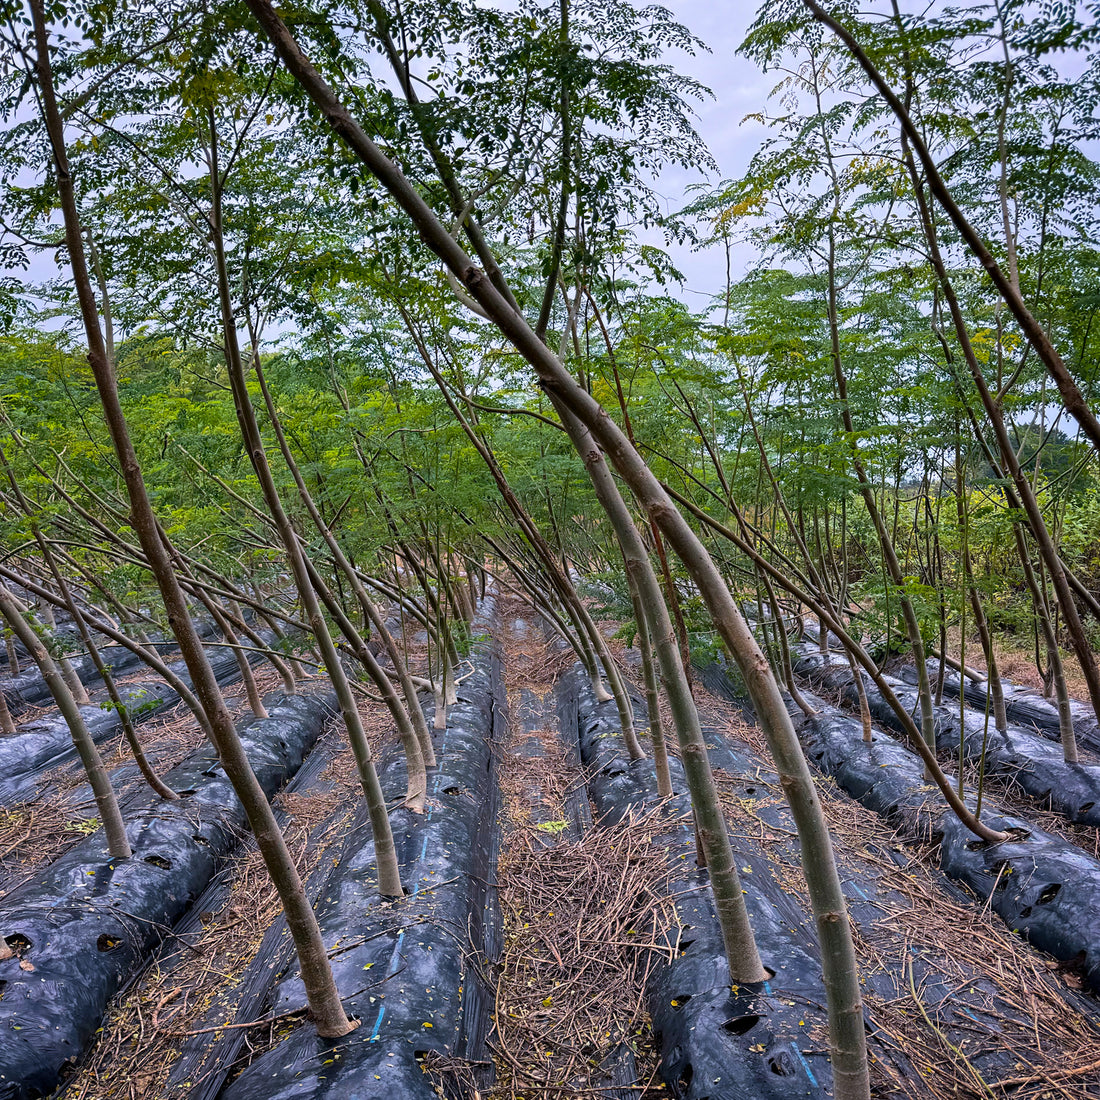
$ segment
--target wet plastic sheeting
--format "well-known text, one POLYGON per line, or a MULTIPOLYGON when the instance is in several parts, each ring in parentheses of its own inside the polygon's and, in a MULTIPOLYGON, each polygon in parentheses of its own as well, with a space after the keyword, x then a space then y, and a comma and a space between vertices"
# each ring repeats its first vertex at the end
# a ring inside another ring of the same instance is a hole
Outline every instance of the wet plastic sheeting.
MULTIPOLYGON (((470 958, 471 946, 479 954, 493 941, 496 917, 486 893, 500 827, 494 747, 500 736, 501 689, 496 651, 475 657, 473 671, 458 688, 459 702, 448 711, 448 729, 436 735, 439 770, 429 776, 429 810, 424 816, 394 809, 391 821, 408 898, 380 905, 373 847, 365 818, 354 829, 315 906, 347 1013, 361 1021, 358 1029, 342 1040, 321 1040, 312 1026, 304 1025, 258 1058, 222 1093, 223 1100, 287 1100, 292 1097, 332 1100, 437 1100, 430 1080, 418 1062, 428 1050, 481 1060, 492 995, 470 958)), ((291 972, 277 984, 272 1009, 281 1013, 305 1004, 301 978, 291 972)), ((397 756, 380 774, 389 797, 400 797, 404 789, 405 765, 397 756)))
MULTIPOLYGON (((731 989, 721 936, 705 872, 697 870, 689 802, 679 759, 670 760, 675 797, 670 808, 669 830, 660 840, 666 845, 680 926, 663 930, 679 953, 674 962, 656 962, 647 987, 647 1000, 662 1061, 661 1073, 675 1096, 685 1099, 826 1097, 832 1076, 825 1041, 816 1041, 825 1025, 824 1012, 812 1006, 826 1003, 812 924, 796 903, 773 879, 766 859, 739 853, 737 859, 749 867, 747 903, 763 962, 777 973, 769 983, 731 989)), ((623 751, 614 704, 596 704, 587 680, 576 667, 560 684, 563 730, 572 713, 572 699, 579 699, 577 717, 582 757, 590 773, 589 791, 600 821, 616 822, 632 810, 658 802, 651 760, 630 763, 623 751)), ((750 759, 712 741, 713 750, 722 754, 722 763, 732 774, 754 774, 750 759)))
MULTIPOLYGON (((976 763, 985 758, 985 774, 1016 784, 1035 799, 1078 824, 1100 825, 1100 765, 1090 763, 1066 764, 1060 747, 1038 733, 1014 724, 1004 733, 997 731, 991 717, 987 720, 984 710, 965 707, 961 717, 958 707, 940 706, 933 709, 938 749, 956 757, 961 743, 966 759, 976 763)), ((794 671, 843 694, 848 705, 858 706, 854 678, 846 660, 833 656, 824 660, 817 652, 800 657, 794 671)), ((868 703, 873 717, 885 726, 902 733, 900 720, 875 686, 865 681, 868 703)), ((920 704, 917 690, 902 679, 883 677, 888 685, 919 726, 920 704)))
MULTIPOLYGON (((169 804, 151 797, 145 810, 128 814, 127 829, 134 855, 127 861, 110 860, 101 832, 75 847, 6 898, 0 912, 0 935, 16 955, 0 963, 0 1099, 25 1100, 53 1092, 67 1062, 78 1056, 99 1025, 109 999, 157 945, 210 880, 220 860, 231 850, 246 827, 245 814, 211 749, 205 745, 165 777, 172 788, 194 794, 169 804)), ((333 711, 333 697, 327 695, 275 696, 266 701, 271 716, 249 722, 240 732, 268 797, 296 771, 333 711)))
MULTIPOLYGON (((75 758, 77 754, 68 725, 64 718, 55 714, 21 725, 17 734, 0 739, 0 805, 12 804, 33 797, 37 779, 48 769, 75 758)), ((132 707, 147 707, 135 716, 138 722, 180 702, 178 694, 162 680, 120 685, 120 695, 132 707)), ((93 740, 99 742, 121 732, 121 722, 117 710, 92 706, 80 708, 93 740)), ((221 686, 239 679, 239 663, 232 651, 216 650, 208 656, 216 678, 221 686)), ((180 661, 170 667, 190 686, 190 678, 184 663, 180 661)))

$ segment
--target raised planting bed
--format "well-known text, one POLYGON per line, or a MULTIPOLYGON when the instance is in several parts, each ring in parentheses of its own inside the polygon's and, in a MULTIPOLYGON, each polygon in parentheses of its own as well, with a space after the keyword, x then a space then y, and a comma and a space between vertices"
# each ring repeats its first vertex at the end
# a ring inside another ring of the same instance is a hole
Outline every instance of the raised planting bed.
MULTIPOLYGON (((6 897, 0 907, 0 940, 7 946, 0 967, 0 1099, 26 1100, 53 1092, 69 1063, 78 1056, 97 1029, 110 998, 166 936, 211 879, 221 861, 239 841, 246 824, 244 812, 211 747, 204 745, 165 777, 172 787, 188 796, 170 804, 151 797, 143 810, 127 814, 127 830, 134 853, 126 862, 110 859, 101 833, 88 838, 6 897)), ((270 798, 299 767, 334 710, 331 691, 322 694, 268 697, 269 718, 252 720, 240 730, 252 767, 270 798)))
MULTIPOLYGON (((825 1030, 824 995, 812 921, 772 878, 766 856, 736 853, 748 868, 746 899, 763 962, 775 974, 768 982, 731 988, 723 945, 705 873, 696 867, 690 805, 679 759, 670 760, 675 797, 666 805, 667 827, 656 841, 666 849, 672 894, 676 897, 676 923, 660 930, 671 948, 666 960, 653 964, 647 984, 646 998, 661 1059, 661 1076, 674 1095, 685 1100, 751 1097, 824 1097, 829 1095, 831 1078, 825 1030)), ((614 703, 598 704, 579 664, 559 683, 563 729, 576 728, 597 820, 611 825, 659 802, 651 759, 630 763, 623 750, 614 703)))
MULTIPOLYGON (((0 680, 0 685, 12 714, 17 715, 28 707, 52 704, 52 696, 35 663, 28 657, 19 675, 0 680)), ((103 644, 98 647, 101 658, 116 678, 129 674, 142 665, 141 658, 130 649, 103 639, 103 644)), ((97 669, 89 655, 73 654, 69 659, 70 665, 83 684, 93 687, 102 683, 97 669)), ((209 639, 218 635, 218 627, 211 621, 196 622, 200 638, 209 639)), ((174 639, 152 642, 152 648, 161 654, 173 653, 178 647, 174 639)))
MULTIPOLYGON (((246 836, 174 927, 173 932, 115 998, 104 1022, 61 1096, 108 1096, 129 1091, 160 1100, 212 1100, 254 1049, 264 1030, 287 1027, 282 1018, 265 1025, 224 1027, 229 1022, 250 1022, 265 1018, 263 1007, 273 975, 286 967, 295 952, 279 899, 252 836, 246 836)), ((297 773, 273 800, 274 815, 305 874, 306 893, 315 896, 362 803, 362 790, 342 721, 329 723, 297 773)), ((380 705, 366 708, 366 720, 389 718, 380 705)))
MULTIPOLYGON (((316 908, 347 1013, 359 1021, 358 1029, 340 1040, 321 1039, 311 1025, 303 1024, 258 1057, 221 1093, 223 1100, 277 1100, 288 1097, 358 1100, 437 1099, 423 1063, 432 1056, 482 1062, 492 1000, 484 966, 498 949, 499 922, 491 889, 499 832, 495 750, 503 731, 503 702, 497 647, 479 645, 448 714, 447 729, 434 734, 439 768, 429 776, 429 810, 420 816, 398 806, 390 815, 408 897, 394 902, 379 901, 374 851, 365 812, 361 813, 320 890, 316 908)), ((304 990, 294 967, 277 978, 266 1004, 271 1013, 280 1014, 304 1007, 304 990)), ((397 800, 405 789, 404 760, 395 753, 379 770, 385 791, 397 800)), ((486 628, 485 614, 475 622, 474 635, 486 628)))
POLYGON ((1023 934, 1033 945, 1078 969, 1093 989, 1100 989, 1100 862, 1072 844, 1020 818, 1003 813, 992 799, 983 800, 982 819, 993 828, 1012 832, 1013 840, 991 846, 975 837, 944 804, 938 790, 923 783, 923 765, 913 752, 876 730, 870 743, 862 741, 862 724, 821 700, 814 699, 820 714, 801 723, 799 730, 809 756, 855 799, 884 817, 906 837, 939 844, 940 867, 952 878, 967 885, 981 903, 990 905, 1012 930, 1023 934))
MULTIPOLYGON (((899 845, 894 822, 879 821, 829 777, 820 777, 817 784, 853 926, 868 1023, 876 1038, 908 1058, 909 1079, 899 1081, 872 1044, 874 1089, 895 1094, 876 1078, 882 1072, 901 1093, 916 1096, 988 1097, 990 1089, 1025 1086, 1018 1095, 1039 1096, 1045 1083, 1061 1076, 1074 1083, 1093 1062, 1098 1033, 1096 1001, 1076 989, 1075 976, 1053 969, 1053 963, 1012 933, 971 893, 934 867, 935 850, 930 844, 899 845)), ((700 700, 709 721, 719 728, 707 732, 732 833, 739 851, 764 845, 792 895, 806 896, 799 845, 778 778, 766 764, 758 764, 749 775, 726 775, 723 761, 732 745, 736 769, 743 747, 759 762, 768 757, 762 732, 733 712, 736 687, 731 681, 720 699, 700 700)), ((906 824, 916 838, 936 824, 935 806, 924 806, 929 788, 919 789, 920 765, 910 757, 914 769, 891 791, 887 781, 876 792, 879 798, 911 796, 916 782, 918 795, 906 803, 906 824)), ((851 789, 869 791, 867 775, 858 780, 858 745, 834 744, 830 761, 851 789)), ((862 738, 861 724, 841 714, 850 737, 862 738)), ((864 772, 893 771, 881 758, 864 772)), ((888 758, 900 745, 881 739, 888 758)), ((791 707, 797 723, 802 713, 791 707)))
MULTIPOLYGON (((1036 730, 1049 740, 1060 740, 1060 722, 1057 704, 1031 688, 1001 679, 1006 715, 1015 723, 1036 730)), ((1071 720, 1079 747, 1100 754, 1100 723, 1090 703, 1070 700, 1071 720)), ((987 693, 986 685, 966 677, 964 689, 966 703, 984 712, 987 693)), ((946 669, 944 673, 944 692, 957 698, 960 690, 960 678, 952 669, 946 669)), ((905 666, 900 671, 900 677, 910 684, 917 683, 917 672, 914 666, 905 666)), ((928 675, 934 682, 939 672, 939 662, 935 659, 927 661, 928 675)))
MULTIPOLYGON (((996 729, 991 717, 970 707, 937 706, 934 711, 937 746, 942 753, 957 760, 960 747, 965 761, 984 765, 985 775, 1020 787, 1027 795, 1079 825, 1100 826, 1100 765, 1092 763, 1066 764, 1059 746, 1029 729, 1012 725, 1003 733, 996 729)), ((854 678, 846 660, 831 654, 826 656, 800 648, 800 656, 794 667, 794 673, 842 693, 848 705, 859 705, 854 678)), ((902 733, 902 723, 874 684, 864 681, 871 716, 889 728, 902 733)), ((894 694, 919 725, 920 705, 917 689, 901 679, 884 677, 894 694)))
MULTIPOLYGON (((64 718, 55 713, 20 725, 16 734, 0 739, 0 806, 20 802, 32 796, 38 779, 45 771, 76 758, 77 754, 68 725, 64 718)), ((179 694, 161 679, 119 685, 119 694, 138 722, 180 702, 179 694)), ((92 739, 99 742, 119 733, 121 729, 120 715, 114 707, 86 706, 80 708, 92 739)), ((216 649, 207 654, 218 683, 224 687, 240 679, 240 665, 232 651, 216 649)), ((183 661, 179 661, 169 667, 190 687, 190 676, 183 661)), ((257 653, 249 658, 254 662, 261 659, 257 653)))

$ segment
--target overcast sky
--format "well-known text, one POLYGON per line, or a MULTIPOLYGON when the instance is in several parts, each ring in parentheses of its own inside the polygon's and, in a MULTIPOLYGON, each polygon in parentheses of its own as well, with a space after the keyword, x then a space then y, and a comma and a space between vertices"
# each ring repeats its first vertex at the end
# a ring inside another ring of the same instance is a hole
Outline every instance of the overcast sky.
MULTIPOLYGON (((697 128, 718 165, 718 179, 739 178, 746 170, 766 131, 757 121, 742 122, 748 114, 763 109, 769 92, 777 80, 776 74, 763 75, 754 63, 735 54, 755 16, 758 0, 662 0, 680 22, 708 45, 710 52, 690 57, 679 53, 669 58, 671 64, 710 87, 715 97, 698 107, 697 128)), ((725 278, 725 255, 719 248, 696 254, 686 249, 673 249, 674 260, 687 279, 681 294, 689 307, 699 308, 708 297, 722 291, 725 278)), ((670 211, 691 200, 684 195, 690 184, 701 182, 705 177, 676 169, 663 175, 658 185, 670 211)), ((741 247, 734 252, 733 276, 737 277, 754 258, 750 250, 741 247)))

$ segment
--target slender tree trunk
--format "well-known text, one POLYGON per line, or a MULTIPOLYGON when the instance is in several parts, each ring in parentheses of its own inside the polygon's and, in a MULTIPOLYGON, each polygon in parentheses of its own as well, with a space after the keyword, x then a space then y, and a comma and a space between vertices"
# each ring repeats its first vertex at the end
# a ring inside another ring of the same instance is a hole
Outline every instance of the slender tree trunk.
MULTIPOLYGON (((956 494, 959 528, 963 535, 961 556, 967 594, 986 661, 987 683, 996 729, 1002 733, 1007 730, 1007 715, 1001 681, 990 629, 974 579, 968 536, 969 526, 969 515, 966 497, 966 486, 960 448, 956 446, 956 494)), ((960 687, 960 696, 965 694, 966 666, 961 654, 959 671, 960 687)), ((946 647, 942 648, 941 671, 947 664, 946 647)))
POLYGON ((7 700, 2 690, 0 690, 0 734, 5 735, 12 735, 18 733, 8 706, 7 700))
POLYGON ((236 600, 230 600, 229 605, 229 611, 235 626, 239 628, 256 646, 264 651, 264 656, 282 679, 284 692, 290 696, 297 692, 296 678, 293 670, 287 662, 269 646, 265 644, 261 636, 255 631, 250 628, 245 619, 240 606, 236 600))
POLYGON ((21 615, 18 603, 6 587, 0 584, 0 614, 36 662, 47 685, 69 728, 74 743, 93 791, 100 819, 104 828, 110 854, 114 859, 129 859, 132 854, 118 802, 96 746, 88 730, 78 705, 54 661, 32 628, 21 615))
MULTIPOLYGON (((52 658, 60 674, 78 706, 88 706, 91 701, 85 686, 73 668, 68 658, 62 654, 52 658)), ((36 608, 44 622, 44 626, 52 635, 56 634, 57 627, 56 620, 52 605, 47 602, 39 601, 36 608)))
MULTIPOLYGON (((990 392, 971 343, 965 321, 939 249, 938 236, 908 147, 903 145, 903 153, 908 166, 929 251, 930 263, 944 293, 952 318, 955 333, 976 388, 992 424, 999 448, 1040 550, 1041 559, 1048 568, 1087 682, 1094 711, 1100 718, 1100 673, 1077 612, 1073 597, 1041 511, 1030 484, 1015 455, 1000 406, 990 392)), ((1076 763, 1078 759, 1076 740, 1069 714, 1069 701, 1063 674, 1059 688, 1059 703, 1063 751, 1066 763, 1076 763)), ((1062 662, 1048 614, 1041 616, 1053 665, 1060 668, 1062 662)), ((1014 527, 1026 578, 1031 571, 1022 532, 1015 523, 1014 527)), ((1040 590, 1035 609, 1041 611, 1045 602, 1040 590)))
MULTIPOLYGON (((760 982, 767 978, 756 947, 720 801, 711 769, 696 705, 683 670, 673 626, 660 585, 631 516, 614 483, 600 449, 589 432, 563 403, 554 402, 561 419, 590 475, 600 503, 613 524, 646 617, 652 625, 657 658, 674 717, 685 772, 694 811, 699 849, 707 867, 724 941, 730 976, 733 983, 760 982)), ((665 782, 671 792, 665 760, 665 782)))
MULTIPOLYGON (((662 675, 680 740, 685 752, 688 745, 705 747, 694 699, 677 650, 675 664, 678 671, 671 680, 661 654, 664 647, 675 644, 669 612, 643 542, 634 525, 634 520, 607 467, 601 452, 588 431, 564 407, 556 406, 568 433, 585 464, 600 504, 609 518, 620 546, 631 591, 637 593, 637 607, 642 616, 638 624, 640 634, 652 634, 662 675)), ((662 797, 669 797, 672 791, 666 747, 660 727, 658 710, 658 728, 654 730, 651 724, 658 790, 662 797)), ((713 826, 713 816, 707 818, 713 826)))
POLYGON ((268 509, 278 530, 311 631, 321 652, 323 662, 333 686, 355 758, 367 805, 375 846, 380 892, 383 897, 398 897, 404 894, 385 799, 353 692, 337 652, 308 573, 298 537, 278 495, 248 391, 232 305, 221 218, 221 188, 223 183, 218 162, 217 132, 212 108, 208 115, 210 144, 211 228, 224 342, 223 352, 242 437, 268 509))
MULTIPOLYGON (((142 645, 104 620, 96 618, 85 612, 84 617, 89 626, 112 641, 136 654, 142 662, 165 680, 169 687, 176 691, 193 716, 206 737, 213 743, 214 739, 206 712, 200 701, 187 686, 158 655, 148 642, 142 645)), ((28 578, 19 576, 0 564, 0 577, 29 586, 35 583, 28 578)), ((58 606, 63 606, 63 601, 58 597, 52 597, 42 586, 35 586, 36 594, 55 599, 58 606)))
MULTIPOLYGON (((421 355, 451 410, 488 467, 506 504, 544 567, 548 577, 577 626, 578 634, 587 635, 589 647, 600 664, 593 663, 597 675, 601 663, 617 707, 624 743, 631 760, 643 759, 645 755, 634 730, 632 705, 624 681, 604 638, 576 591, 575 587, 511 487, 491 450, 469 423, 456 404, 426 350, 421 347, 421 355)), ((600 684, 597 698, 604 694, 600 684)))
POLYGON ((936 756, 928 746, 908 710, 902 705, 885 680, 878 666, 865 649, 848 632, 843 622, 827 603, 820 601, 763 558, 751 544, 714 519, 687 498, 666 487, 666 491, 711 529, 729 541, 770 574, 773 580, 825 621, 829 629, 866 672, 898 719, 904 735, 921 758, 948 805, 964 825, 979 838, 990 843, 998 843, 1007 839, 1007 834, 993 830, 978 820, 959 797, 939 766, 936 756))
POLYGON ((369 647, 358 632, 338 600, 334 596, 308 557, 305 563, 309 581, 317 595, 329 610, 341 631, 347 639, 353 653, 363 666, 369 678, 378 690, 394 721, 405 755, 407 771, 406 805, 415 812, 424 812, 427 786, 425 767, 411 722, 389 678, 377 662, 369 647))
POLYGON ((631 599, 637 626, 637 643, 641 660, 650 734, 654 747, 654 758, 658 787, 658 794, 662 797, 670 797, 673 793, 668 768, 663 719, 661 714, 658 676, 654 661, 654 653, 649 623, 635 582, 628 570, 626 574, 631 591, 631 599))
POLYGON ((167 614, 210 724, 223 767, 240 798, 272 878, 278 888, 286 918, 298 952, 307 998, 321 1036, 338 1037, 352 1030, 342 1006, 316 920, 297 870, 264 792, 254 776, 188 611, 185 599, 161 539, 119 400, 113 368, 107 356, 84 254, 78 211, 64 140, 63 123, 54 92, 43 0, 29 0, 36 44, 34 67, 39 96, 57 173, 56 183, 64 217, 66 242, 89 347, 88 357, 131 504, 131 521, 162 594, 167 614))
POLYGON ((327 121, 407 212, 422 235, 539 376, 542 386, 561 400, 592 433, 649 516, 655 520, 693 578, 748 687, 799 832, 805 874, 821 947, 823 976, 827 994, 835 1097, 839 1100, 865 1100, 871 1095, 861 993, 848 914, 825 820, 801 746, 767 663, 747 628, 717 567, 651 471, 602 407, 575 380, 483 272, 479 271, 400 171, 368 138, 301 52, 285 24, 266 0, 248 0, 248 4, 294 77, 323 112, 327 121))
POLYGON ((932 696, 922 635, 914 606, 905 588, 905 579, 895 552, 894 544, 882 518, 871 483, 860 456, 847 396, 847 379, 844 371, 839 341, 839 325, 833 233, 829 228, 828 309, 832 361, 844 429, 847 434, 849 449, 865 506, 875 528, 889 581, 896 589, 909 642, 913 652, 918 676, 918 694, 920 701, 922 735, 931 752, 936 753, 935 721, 932 696))
POLYGON ((257 718, 265 718, 269 716, 259 692, 248 655, 240 645, 239 640, 228 619, 219 606, 208 597, 204 599, 200 596, 203 602, 214 618, 227 644, 232 648, 245 688, 250 710, 257 718))

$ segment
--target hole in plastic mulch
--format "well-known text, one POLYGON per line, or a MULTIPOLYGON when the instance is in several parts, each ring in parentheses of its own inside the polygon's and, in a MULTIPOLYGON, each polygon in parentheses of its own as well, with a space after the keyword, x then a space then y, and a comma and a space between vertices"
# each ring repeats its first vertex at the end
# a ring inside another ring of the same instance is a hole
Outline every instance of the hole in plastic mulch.
MULTIPOLYGON (((1005 830, 1008 843, 1021 843, 1029 839, 1031 835, 1028 830, 1020 827, 1013 827, 1005 830)), ((979 851, 988 849, 999 843, 1005 843, 1000 841, 989 841, 976 839, 968 842, 965 846, 968 851, 979 851)))
POLYGON ((684 1007, 691 998, 691 994, 683 994, 675 997, 670 1002, 672 1007, 678 1010, 684 1007))
POLYGON ((757 1014, 745 1014, 745 1015, 734 1017, 724 1022, 721 1026, 724 1031, 734 1035, 740 1036, 744 1035, 759 1023, 762 1017, 757 1014))
POLYGON ((1047 904, 1053 900, 1058 894, 1062 888, 1060 883, 1054 883, 1047 886, 1040 894, 1037 900, 1036 904, 1042 905, 1047 904))
POLYGON ((16 955, 21 957, 31 950, 33 945, 29 939, 24 935, 20 933, 14 933, 4 937, 4 941, 9 949, 16 955))
POLYGON ((172 864, 170 860, 160 855, 154 854, 144 857, 144 862, 165 870, 171 870, 172 864))
POLYGON ((778 1051, 768 1055, 766 1059, 769 1070, 777 1076, 794 1076, 797 1071, 793 1058, 785 1051, 778 1051))
POLYGON ((104 933, 99 936, 97 942, 97 949, 101 952, 107 952, 115 949, 121 945, 122 940, 104 933))

